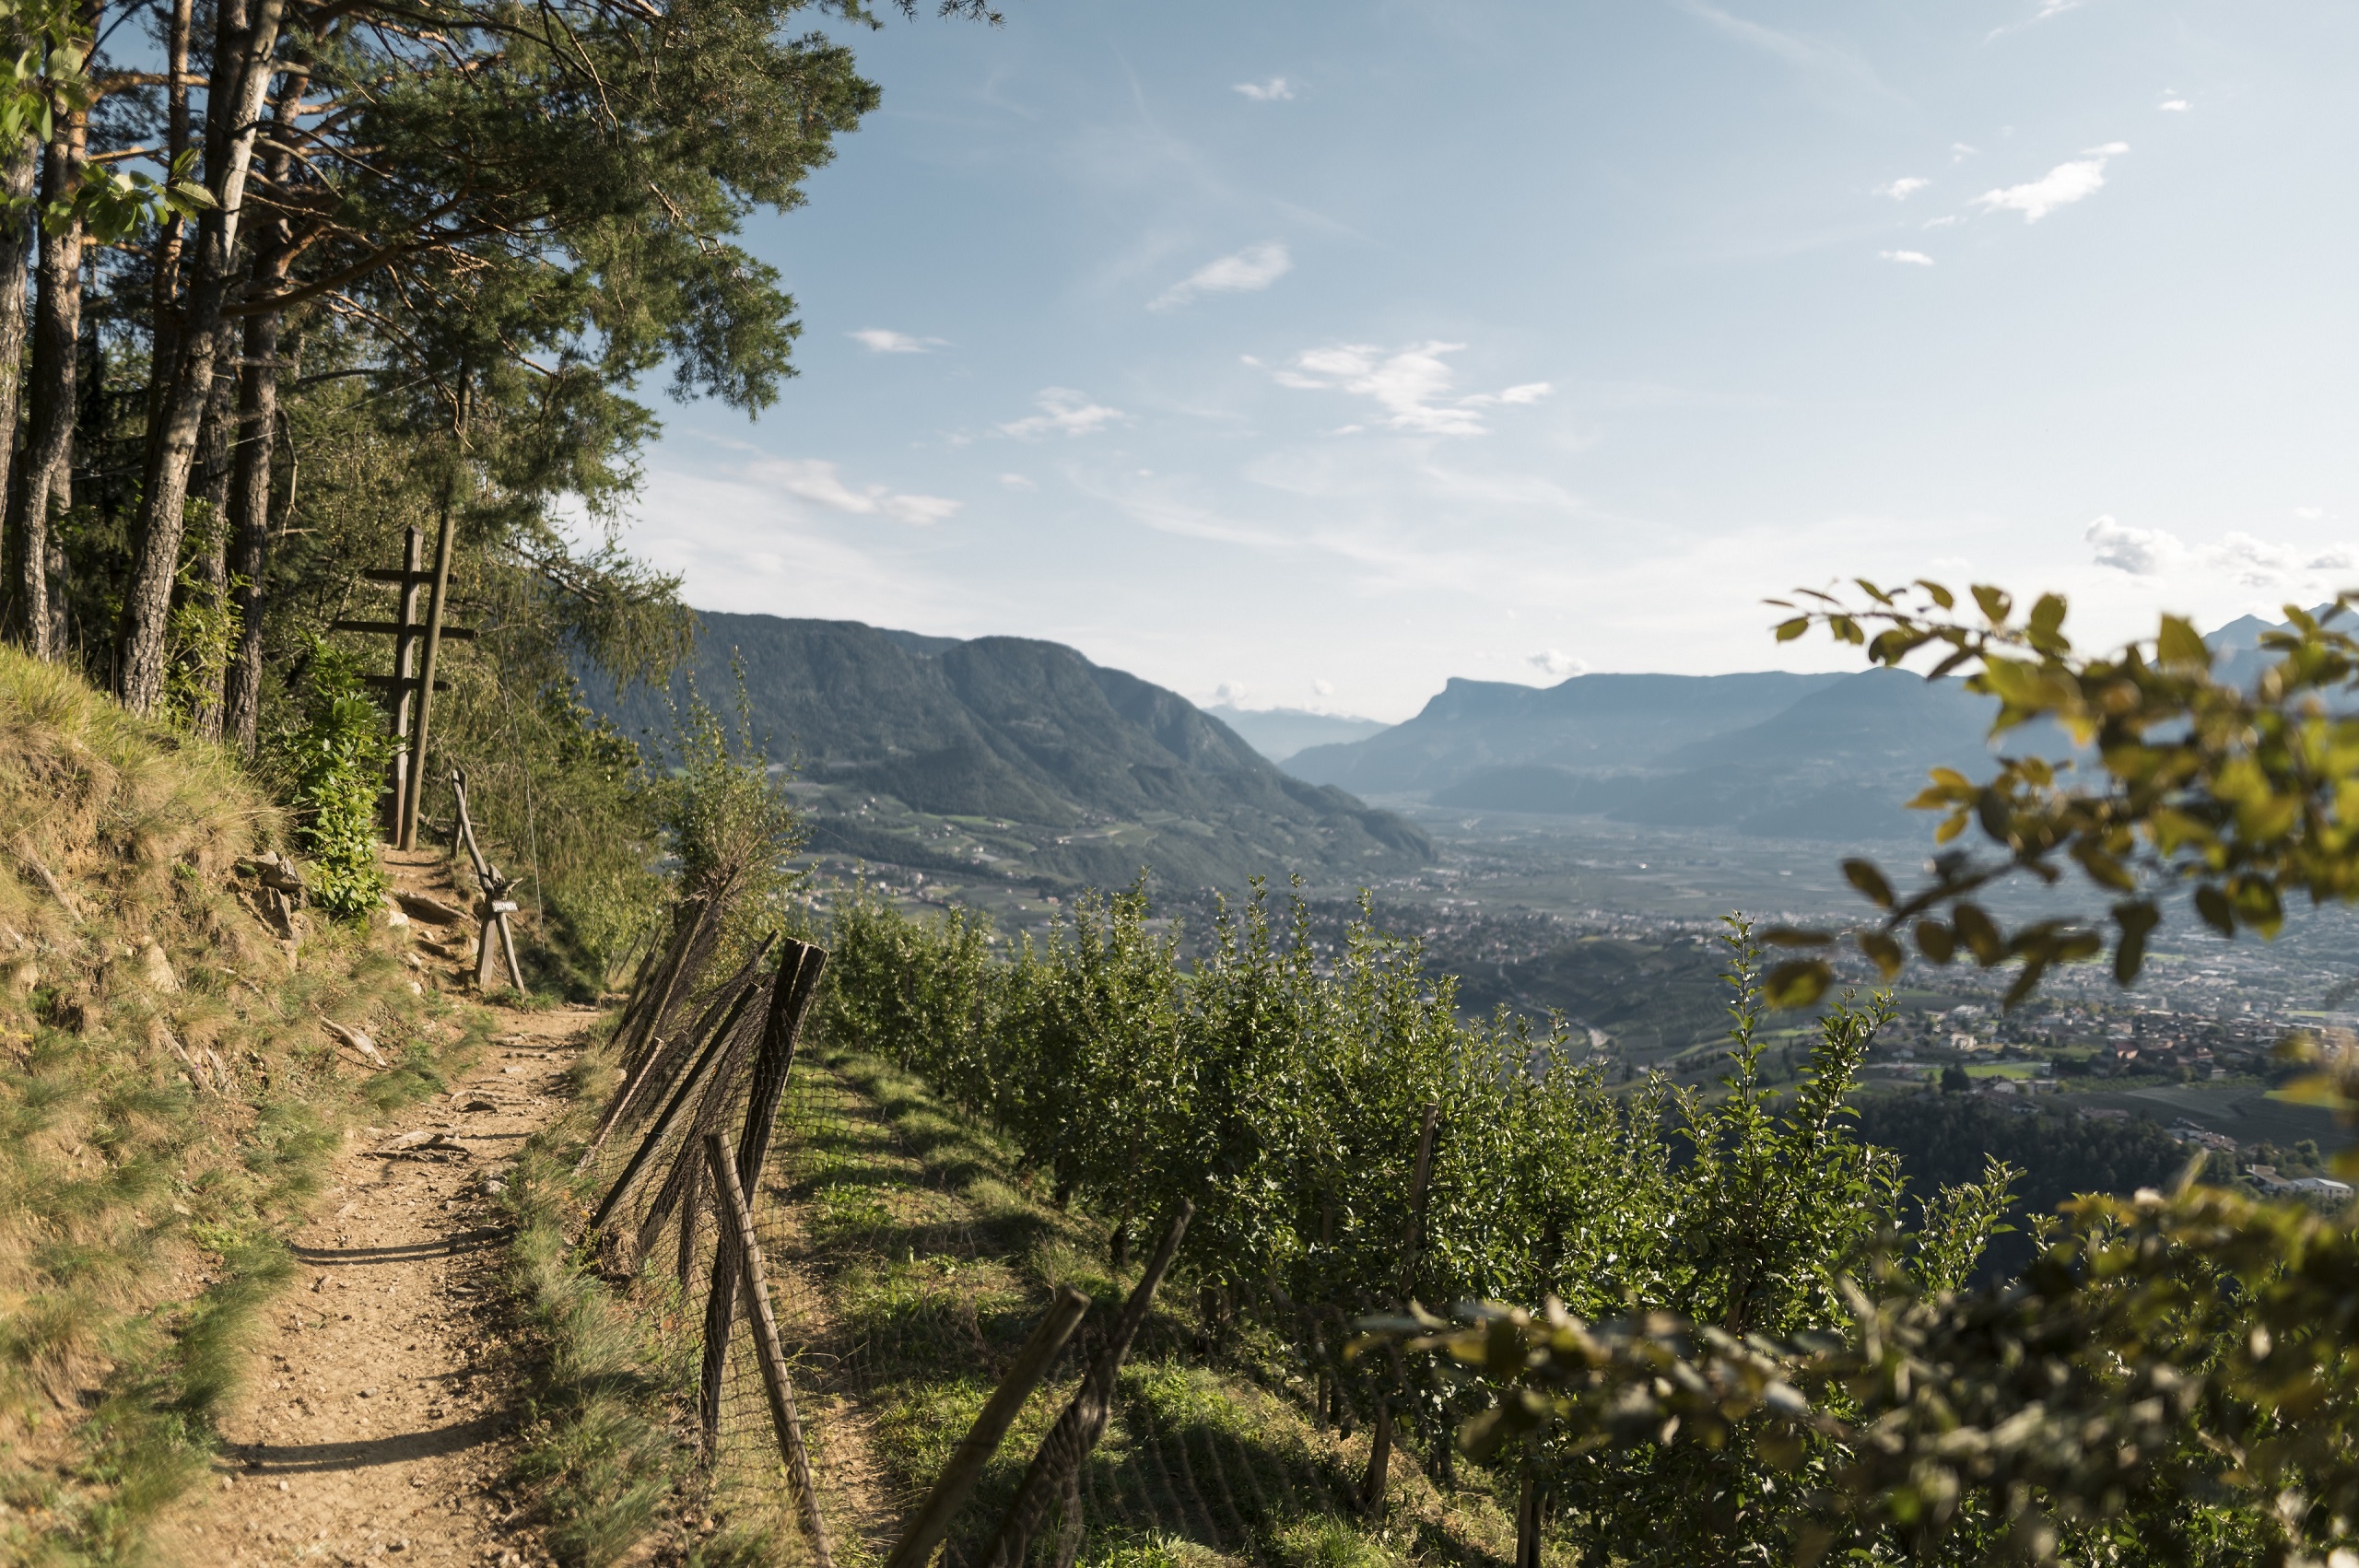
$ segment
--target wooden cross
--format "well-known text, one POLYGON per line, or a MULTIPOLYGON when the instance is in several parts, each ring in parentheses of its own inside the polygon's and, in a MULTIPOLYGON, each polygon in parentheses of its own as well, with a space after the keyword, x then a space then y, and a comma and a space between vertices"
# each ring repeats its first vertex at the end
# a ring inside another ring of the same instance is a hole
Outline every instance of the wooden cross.
POLYGON ((448 689, 449 683, 434 678, 440 640, 473 640, 474 629, 443 626, 454 519, 446 513, 441 521, 432 570, 422 569, 423 534, 417 527, 405 530, 405 565, 400 568, 366 568, 360 575, 366 580, 394 585, 400 589, 397 620, 337 619, 330 624, 333 630, 394 637, 394 673, 363 677, 365 685, 390 693, 392 734, 399 744, 393 764, 392 796, 388 802, 386 831, 400 850, 415 849, 432 693, 448 689), (417 600, 420 588, 429 591, 425 621, 417 619, 417 600), (413 672, 421 653, 423 668, 413 672))

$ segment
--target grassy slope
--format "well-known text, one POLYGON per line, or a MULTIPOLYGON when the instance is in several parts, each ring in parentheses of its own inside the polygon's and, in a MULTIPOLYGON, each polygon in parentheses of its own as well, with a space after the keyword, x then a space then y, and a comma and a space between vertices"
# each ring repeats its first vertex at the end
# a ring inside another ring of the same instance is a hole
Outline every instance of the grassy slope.
POLYGON ((236 860, 279 840, 284 824, 229 756, 158 724, 135 720, 65 671, 0 649, 0 1562, 136 1561, 147 1518, 200 1472, 212 1441, 211 1419, 262 1304, 288 1273, 285 1235, 347 1125, 436 1087, 435 1063, 478 1036, 475 1015, 418 990, 384 935, 310 925, 291 951, 240 893, 236 860), (364 1027, 396 1065, 387 1071, 341 1059, 320 1019, 364 1027))

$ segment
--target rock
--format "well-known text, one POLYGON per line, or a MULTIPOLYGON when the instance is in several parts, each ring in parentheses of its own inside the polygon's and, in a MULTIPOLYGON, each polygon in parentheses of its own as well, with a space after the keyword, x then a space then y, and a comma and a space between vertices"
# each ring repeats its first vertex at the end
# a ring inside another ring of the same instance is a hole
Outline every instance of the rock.
POLYGON ((440 926, 462 926, 468 922, 469 918, 464 911, 425 894, 407 891, 397 891, 394 895, 402 908, 411 918, 427 924, 440 926))
POLYGON ((358 1052, 373 1065, 382 1068, 391 1065, 368 1035, 358 1029, 341 1024, 323 1016, 322 1023, 328 1032, 339 1041, 358 1052))
POLYGON ((182 988, 166 954, 158 943, 151 942, 145 946, 139 956, 142 977, 152 989, 164 993, 176 993, 182 988))
POLYGON ((20 959, 11 965, 7 973, 7 983, 10 989, 19 994, 28 994, 38 987, 41 977, 41 972, 37 965, 29 958, 20 959))

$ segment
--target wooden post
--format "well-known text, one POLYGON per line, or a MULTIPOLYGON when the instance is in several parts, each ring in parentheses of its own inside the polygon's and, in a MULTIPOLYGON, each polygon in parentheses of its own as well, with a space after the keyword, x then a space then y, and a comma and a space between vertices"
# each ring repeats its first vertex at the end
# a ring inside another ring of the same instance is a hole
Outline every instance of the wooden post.
POLYGON ((703 1141, 705 1162, 714 1174, 724 1219, 734 1222, 736 1251, 748 1300, 760 1366, 774 1427, 791 1479, 798 1494, 803 1525, 810 1544, 816 1568, 832 1568, 831 1556, 779 1332, 773 1315, 759 1241, 725 1135, 711 1132, 703 1141))
POLYGON ((515 884, 487 861, 477 845, 466 796, 466 779, 464 768, 457 768, 451 774, 459 833, 475 872, 482 895, 477 909, 480 924, 476 981, 479 991, 488 990, 491 982, 494 939, 497 935, 506 956, 508 971, 515 990, 522 996, 525 990, 508 915, 518 907, 507 895, 515 884))
POLYGON ((406 799, 409 765, 406 743, 412 725, 412 695, 408 684, 414 679, 417 617, 417 593, 423 561, 423 534, 415 526, 405 529, 402 582, 399 589, 393 661, 393 737, 397 743, 392 763, 393 792, 386 804, 387 837, 398 840, 404 802, 406 799))
POLYGON ((1050 1507, 1063 1500, 1071 1509, 1080 1469, 1106 1429, 1121 1366, 1151 1306, 1154 1296, 1177 1251, 1192 1213, 1192 1204, 1183 1199, 1177 1208, 1168 1229, 1123 1308, 1104 1350, 1068 1406, 1042 1441, 983 1559, 987 1568, 1021 1568, 1032 1541, 1050 1507))
POLYGON ((1517 1540, 1514 1568, 1541 1568, 1541 1529, 1543 1515, 1543 1492, 1528 1468, 1521 1478, 1517 1515, 1517 1540))
MULTIPOLYGON (((788 942, 770 987, 770 1008, 752 1070, 746 1117, 735 1155, 734 1174, 739 1189, 755 1191, 767 1156, 779 1106, 792 1062, 797 1036, 827 960, 826 951, 809 943, 788 942)), ((706 1318, 700 1392, 701 1419, 708 1445, 717 1433, 728 1340, 734 1317, 739 1268, 734 1231, 724 1224, 717 1246, 706 1318)))
POLYGON ((409 739, 407 772, 408 794, 403 804, 398 848, 414 850, 422 800, 434 683, 441 638, 455 522, 454 514, 445 506, 440 521, 423 644, 422 661, 416 689, 416 719, 409 739))
MULTIPOLYGON (((1439 1109, 1438 1102, 1429 1102, 1424 1109, 1419 1142, 1414 1166, 1409 1215, 1402 1252, 1400 1293, 1404 1300, 1413 1294, 1412 1284, 1422 1228, 1432 1147, 1439 1109)), ((1363 1505, 1373 1516, 1382 1513, 1388 1481, 1393 1422, 1391 1390, 1379 1390, 1376 1409, 1369 1461, 1363 1487, 1363 1505)), ((1395 1372, 1400 1368, 1397 1352, 1393 1358, 1395 1372)))
POLYGON ((636 1071, 629 1071, 602 1114, 599 1125, 575 1168, 584 1170, 614 1130, 625 1124, 629 1111, 644 1094, 660 1093, 669 1084, 682 1057, 698 1049, 697 1042, 716 1037, 710 1033, 723 1012, 728 1014, 727 1027, 734 1027, 749 989, 758 990, 760 965, 777 940, 775 934, 766 935, 735 974, 723 981, 695 1024, 672 1046, 648 1053, 636 1071))
POLYGON ((884 1568, 924 1568, 967 1500, 1015 1418, 1046 1374, 1088 1308, 1088 1297, 1069 1287, 1059 1292, 962 1441, 940 1472, 927 1497, 884 1568))

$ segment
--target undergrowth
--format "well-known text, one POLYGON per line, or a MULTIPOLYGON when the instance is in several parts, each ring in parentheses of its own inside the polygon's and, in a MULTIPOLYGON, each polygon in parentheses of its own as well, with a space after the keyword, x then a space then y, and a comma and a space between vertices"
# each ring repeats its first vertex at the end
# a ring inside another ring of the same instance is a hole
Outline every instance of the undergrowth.
POLYGON ((381 926, 270 921, 240 859, 285 845, 285 822, 225 752, 161 723, 134 719, 67 670, 0 649, 0 1563, 56 1564, 135 1562, 156 1513, 202 1471, 218 1439, 214 1425, 267 1302, 292 1271, 286 1242, 350 1126, 440 1088, 442 1068, 487 1033, 488 1016, 444 1001, 417 980, 381 926), (363 1060, 323 1028, 323 1018, 366 1031, 390 1066, 363 1060))
POLYGON ((529 1141, 513 1165, 504 1204, 513 1225, 506 1273, 533 1346, 517 1476, 546 1527, 549 1550, 565 1564, 602 1568, 652 1539, 666 1550, 664 1560, 711 1568, 761 1561, 766 1537, 757 1530, 719 1525, 709 1531, 705 1479, 699 1469, 694 1403, 701 1318, 684 1310, 675 1284, 651 1269, 620 1293, 600 1274, 594 1254, 577 1243, 596 1194, 593 1182, 571 1170, 598 1109, 583 1090, 611 1076, 611 1058, 593 1048, 572 1068, 573 1102, 560 1117, 529 1141))

